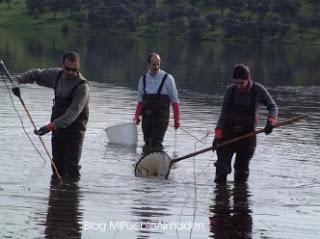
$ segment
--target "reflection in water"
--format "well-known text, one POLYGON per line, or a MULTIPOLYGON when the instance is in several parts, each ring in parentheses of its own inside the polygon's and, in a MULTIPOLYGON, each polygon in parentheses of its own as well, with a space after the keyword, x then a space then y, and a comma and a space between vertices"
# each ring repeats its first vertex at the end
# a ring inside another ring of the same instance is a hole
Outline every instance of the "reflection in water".
POLYGON ((247 239, 252 238, 252 212, 249 206, 248 200, 249 196, 247 184, 235 184, 233 189, 231 190, 229 185, 218 185, 217 183, 215 190, 215 200, 213 204, 210 208, 210 211, 214 214, 209 217, 210 223, 210 230, 212 234, 210 237, 217 239, 235 239, 240 238, 247 239), (233 205, 231 199, 231 195, 233 199, 233 205))
POLYGON ((103 37, 79 34, 62 35, 55 33, 46 35, 42 34, 42 38, 34 37, 39 34, 29 31, 25 32, 20 30, 16 32, 0 29, 0 54, 13 72, 21 72, 34 67, 44 67, 57 64, 56 60, 65 49, 75 49, 80 52, 82 59, 81 71, 90 77, 89 81, 95 81, 129 86, 135 90, 137 81, 145 66, 145 58, 148 53, 157 50, 162 56, 162 67, 174 75, 179 89, 188 89, 212 93, 219 87, 222 92, 230 82, 230 70, 236 63, 243 62, 248 64, 252 69, 252 74, 256 80, 267 86, 276 85, 319 85, 320 70, 318 66, 318 60, 320 52, 320 46, 314 45, 294 44, 290 45, 278 44, 261 44, 253 43, 247 44, 231 42, 217 42, 213 44, 209 41, 188 41, 177 39, 152 38, 148 39, 121 37, 103 37))
POLYGON ((81 224, 83 215, 82 210, 79 210, 79 200, 80 196, 79 187, 77 183, 66 183, 65 181, 63 185, 58 185, 52 182, 50 188, 50 194, 49 198, 47 216, 46 221, 45 238, 52 239, 74 238, 75 239, 81 238, 81 234, 82 228, 81 224))
POLYGON ((109 143, 105 146, 106 152, 110 153, 111 152, 115 154, 119 154, 119 153, 123 154, 127 154, 131 155, 132 153, 132 157, 135 157, 137 152, 137 147, 135 144, 134 146, 130 145, 126 145, 116 144, 109 143))
POLYGON ((137 239, 148 238, 152 238, 151 233, 162 234, 161 228, 156 228, 160 223, 163 225, 167 223, 163 219, 163 218, 171 215, 165 212, 169 210, 168 209, 169 205, 165 201, 165 197, 163 203, 161 203, 161 207, 159 206, 151 206, 155 203, 153 201, 159 200, 159 198, 155 196, 155 192, 162 193, 156 189, 152 189, 148 187, 143 187, 139 192, 139 197, 142 197, 135 200, 135 205, 132 209, 132 214, 138 217, 138 219, 134 221, 135 225, 140 229, 137 232, 137 239))

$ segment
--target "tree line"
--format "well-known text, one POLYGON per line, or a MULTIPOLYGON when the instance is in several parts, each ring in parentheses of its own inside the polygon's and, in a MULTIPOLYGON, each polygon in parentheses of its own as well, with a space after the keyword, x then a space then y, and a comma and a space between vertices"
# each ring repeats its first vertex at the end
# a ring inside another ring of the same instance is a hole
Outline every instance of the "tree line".
MULTIPOLYGON (((98 29, 136 32, 138 31, 144 34, 164 34, 182 36, 190 36, 196 38, 200 38, 210 33, 237 40, 264 39, 262 38, 275 39, 279 39, 284 36, 290 31, 295 31, 302 39, 308 30, 320 24, 320 0, 274 0, 164 0, 160 1, 154 0, 73 0, 25 0, 27 13, 36 18, 40 17, 42 13, 52 13, 52 18, 56 18, 57 14, 61 12, 68 14, 68 20, 77 22, 98 29)), ((65 30, 68 31, 68 26, 65 26, 65 30)), ((4 2, 10 3, 10 0, 4 2)))

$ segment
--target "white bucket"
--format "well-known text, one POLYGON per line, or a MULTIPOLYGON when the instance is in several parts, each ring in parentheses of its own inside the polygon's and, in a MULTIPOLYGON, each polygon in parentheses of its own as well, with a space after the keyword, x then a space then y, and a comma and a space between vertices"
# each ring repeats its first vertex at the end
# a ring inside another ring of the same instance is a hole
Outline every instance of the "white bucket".
POLYGON ((105 130, 110 143, 128 145, 137 145, 138 137, 137 127, 135 123, 131 122, 133 123, 125 123, 109 127, 108 126, 105 130))

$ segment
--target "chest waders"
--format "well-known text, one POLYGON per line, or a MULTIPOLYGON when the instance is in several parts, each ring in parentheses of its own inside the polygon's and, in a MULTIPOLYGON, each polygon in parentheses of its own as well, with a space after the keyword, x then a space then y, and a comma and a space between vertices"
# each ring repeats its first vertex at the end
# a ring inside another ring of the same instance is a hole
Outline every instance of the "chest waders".
POLYGON ((143 148, 143 152, 146 154, 153 151, 159 151, 163 150, 162 142, 167 129, 169 123, 169 119, 170 111, 169 112, 170 101, 168 95, 161 94, 162 90, 168 74, 165 74, 158 89, 156 94, 148 94, 146 91, 146 75, 143 76, 143 90, 144 92, 143 96, 142 123, 142 128, 144 136, 145 145, 143 148))
MULTIPOLYGON (((53 131, 52 136, 52 153, 54 162, 55 162, 59 172, 63 176, 70 176, 71 178, 78 179, 80 175, 79 170, 79 165, 78 165, 81 155, 84 136, 89 115, 89 109, 87 104, 79 115, 68 127, 59 129, 53 131)), ((56 91, 57 86, 63 72, 62 70, 58 75, 55 85, 54 90, 55 94, 54 103, 52 109, 51 122, 64 114, 69 106, 70 106, 73 99, 73 95, 76 90, 79 86, 83 84, 87 84, 87 81, 82 80, 72 88, 67 97, 63 97, 57 96, 56 91)))
MULTIPOLYGON (((230 145, 217 149, 218 160, 215 164, 216 168, 216 175, 215 182, 222 183, 226 182, 227 174, 231 173, 231 161, 234 153, 236 154, 234 166, 234 179, 236 183, 245 182, 249 175, 249 162, 254 153, 256 145, 256 135, 253 136, 230 145)), ((257 101, 255 87, 254 83, 251 91, 247 93, 248 104, 240 104, 235 100, 236 94, 236 90, 234 86, 232 89, 230 103, 227 113, 226 120, 224 123, 223 136, 223 141, 225 141, 254 131, 256 126, 256 113, 257 101)))

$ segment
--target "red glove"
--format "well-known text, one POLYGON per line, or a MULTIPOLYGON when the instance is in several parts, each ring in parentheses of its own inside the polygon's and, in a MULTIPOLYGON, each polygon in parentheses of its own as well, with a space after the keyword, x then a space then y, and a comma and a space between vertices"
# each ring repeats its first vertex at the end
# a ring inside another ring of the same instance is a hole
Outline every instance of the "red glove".
POLYGON ((180 114, 179 103, 177 102, 172 104, 174 116, 174 125, 175 129, 178 129, 180 126, 180 114))
POLYGON ((267 120, 268 122, 269 120, 270 124, 274 125, 273 126, 277 123, 277 119, 275 117, 271 116, 269 116, 267 120))
POLYGON ((143 102, 138 102, 138 104, 137 104, 135 113, 134 120, 137 125, 139 125, 139 124, 141 120, 140 121, 140 116, 142 112, 143 104, 143 102))
POLYGON ((34 130, 34 132, 36 135, 40 135, 41 136, 50 132, 55 129, 55 127, 53 123, 49 123, 49 124, 42 127, 38 130, 34 130))
POLYGON ((221 142, 222 142, 223 132, 221 128, 215 128, 215 135, 214 139, 212 143, 212 151, 215 151, 221 142))
POLYGON ((215 128, 215 137, 213 138, 220 139, 223 137, 223 132, 221 128, 215 128))

